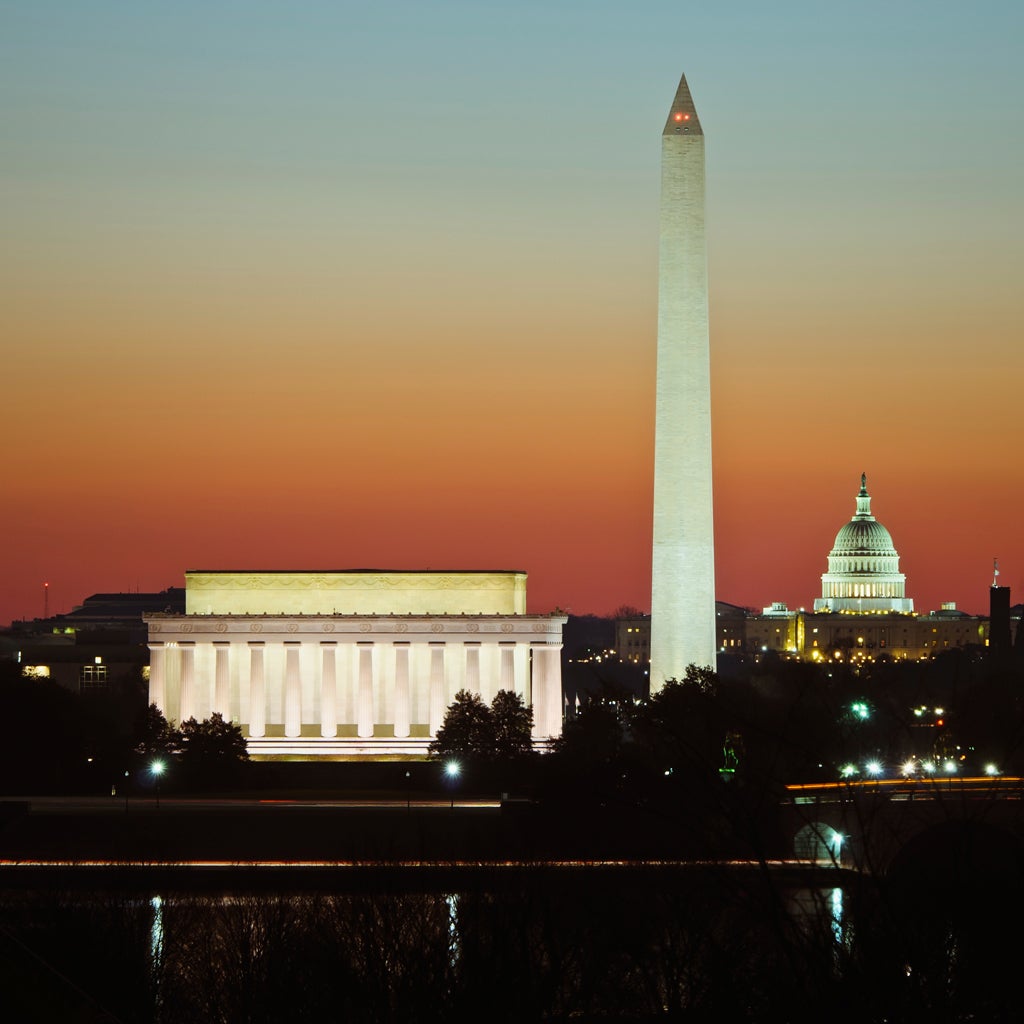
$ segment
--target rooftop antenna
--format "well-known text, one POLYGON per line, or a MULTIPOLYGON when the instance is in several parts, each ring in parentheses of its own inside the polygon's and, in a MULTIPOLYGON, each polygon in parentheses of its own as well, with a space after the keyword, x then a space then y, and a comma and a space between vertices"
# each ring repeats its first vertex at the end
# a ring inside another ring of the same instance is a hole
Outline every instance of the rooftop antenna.
POLYGON ((43 588, 44 603, 43 614, 43 619, 49 619, 49 583, 44 581, 43 588))
POLYGON ((998 578, 1000 574, 998 566, 998 559, 997 557, 993 559, 994 567, 994 573, 992 586, 997 588, 998 584, 998 578))

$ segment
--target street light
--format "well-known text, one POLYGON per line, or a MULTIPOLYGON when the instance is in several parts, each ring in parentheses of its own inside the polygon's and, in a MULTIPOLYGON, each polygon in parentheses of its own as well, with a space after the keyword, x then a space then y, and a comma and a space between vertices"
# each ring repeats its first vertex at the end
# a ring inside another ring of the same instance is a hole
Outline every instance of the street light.
POLYGON ((459 762, 454 760, 447 763, 444 770, 452 790, 451 801, 451 807, 454 808, 455 785, 461 773, 461 766, 459 762))
POLYGON ((156 801, 157 809, 159 809, 159 780, 166 770, 166 763, 158 759, 150 763, 149 769, 154 779, 156 791, 156 801))

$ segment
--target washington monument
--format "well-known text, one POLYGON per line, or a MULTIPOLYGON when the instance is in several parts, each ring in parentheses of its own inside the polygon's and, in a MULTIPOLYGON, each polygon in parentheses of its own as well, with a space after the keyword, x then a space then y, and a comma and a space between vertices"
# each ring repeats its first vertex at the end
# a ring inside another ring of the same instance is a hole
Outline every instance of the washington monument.
POLYGON ((680 82, 662 135, 662 147, 654 495, 650 691, 657 692, 668 678, 682 679, 688 664, 715 666, 716 649, 707 263, 705 240, 705 164, 703 131, 684 75, 680 82))

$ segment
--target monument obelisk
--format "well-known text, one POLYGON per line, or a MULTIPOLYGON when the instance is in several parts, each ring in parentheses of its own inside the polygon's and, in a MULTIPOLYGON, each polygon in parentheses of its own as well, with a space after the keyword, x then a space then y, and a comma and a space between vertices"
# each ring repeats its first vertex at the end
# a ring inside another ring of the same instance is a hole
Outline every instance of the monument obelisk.
POLYGON ((670 678, 682 679, 688 664, 715 666, 716 651, 707 261, 705 239, 705 158, 703 133, 685 76, 681 78, 662 137, 662 178, 661 191, 652 578, 650 689, 653 694, 670 678))

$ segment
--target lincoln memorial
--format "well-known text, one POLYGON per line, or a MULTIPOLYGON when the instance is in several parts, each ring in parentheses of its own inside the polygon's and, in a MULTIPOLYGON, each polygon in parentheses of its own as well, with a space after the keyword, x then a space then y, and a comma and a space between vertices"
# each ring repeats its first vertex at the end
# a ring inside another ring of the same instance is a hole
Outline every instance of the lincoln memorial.
POLYGON ((526 615, 526 573, 509 571, 191 571, 186 573, 186 614, 146 614, 150 655, 150 699, 170 720, 203 719, 216 712, 241 725, 253 758, 314 758, 423 757, 457 691, 464 688, 490 702, 498 690, 514 690, 533 708, 535 745, 542 746, 562 732, 561 654, 563 615, 526 615))

